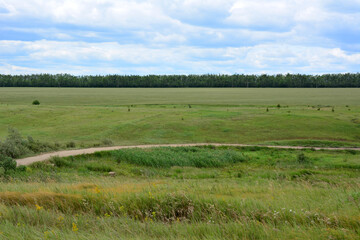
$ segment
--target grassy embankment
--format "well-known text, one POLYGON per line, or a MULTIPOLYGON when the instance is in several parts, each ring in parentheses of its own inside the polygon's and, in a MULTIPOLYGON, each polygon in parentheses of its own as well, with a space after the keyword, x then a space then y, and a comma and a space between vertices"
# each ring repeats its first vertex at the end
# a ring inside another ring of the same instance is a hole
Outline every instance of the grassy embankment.
POLYGON ((9 126, 17 128, 24 136, 30 135, 35 139, 45 142, 57 142, 62 145, 74 141, 77 147, 86 147, 101 144, 102 141, 110 139, 114 144, 121 145, 165 143, 216 142, 225 143, 261 143, 318 146, 360 146, 360 89, 354 89, 162 89, 88 89, 48 88, 0 88, 0 139, 5 137, 9 126), (35 98, 41 102, 40 106, 30 105, 35 98))
POLYGON ((2 179, 0 198, 0 236, 5 239, 218 239, 358 239, 360 235, 360 170, 359 153, 352 151, 305 151, 250 148, 226 148, 192 147, 186 148, 136 149, 99 153, 83 156, 53 159, 49 162, 37 163, 27 168, 22 172, 17 171, 2 179), (116 171, 116 177, 109 176, 108 171, 116 171))

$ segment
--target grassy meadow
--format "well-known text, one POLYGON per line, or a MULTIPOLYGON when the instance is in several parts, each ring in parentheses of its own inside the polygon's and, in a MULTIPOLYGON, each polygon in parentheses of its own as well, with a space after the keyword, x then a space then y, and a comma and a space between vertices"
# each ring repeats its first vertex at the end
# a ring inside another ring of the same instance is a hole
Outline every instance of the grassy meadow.
MULTIPOLYGON (((46 162, 41 162, 0 173, 0 239, 237 239, 360 239, 360 151, 323 151, 272 149, 256 147, 239 148, 238 147, 189 147, 140 149, 128 149, 63 158, 56 157, 46 162)), ((15 88, 0 88, 0 138, 3 148, 23 155, 65 148, 76 148, 114 144, 119 145, 208 142, 335 147, 348 146, 360 146, 360 89, 132 89, 15 88), (23 141, 13 130, 14 140, 5 141, 9 127, 16 128, 24 137, 33 136, 23 141), (31 105, 34 100, 40 100, 40 106, 31 105)))
POLYGON ((54 158, 46 162, 37 163, 2 178, 0 186, 0 232, 2 239, 280 239, 360 239, 360 171, 359 153, 352 151, 339 151, 281 150, 261 148, 209 147, 180 147, 178 148, 132 149, 63 158, 54 158), (108 171, 116 171, 116 176, 109 176, 108 171))
POLYGON ((98 145, 108 138, 115 144, 123 145, 165 143, 216 142, 223 143, 253 143, 292 144, 323 145, 335 146, 360 145, 360 89, 206 89, 202 88, 156 89, 128 89, 30 88, 0 88, 0 139, 6 137, 8 127, 15 127, 25 136, 29 135, 38 140, 63 144, 74 140, 77 147, 98 145), (42 103, 38 106, 30 105, 36 99, 42 103))

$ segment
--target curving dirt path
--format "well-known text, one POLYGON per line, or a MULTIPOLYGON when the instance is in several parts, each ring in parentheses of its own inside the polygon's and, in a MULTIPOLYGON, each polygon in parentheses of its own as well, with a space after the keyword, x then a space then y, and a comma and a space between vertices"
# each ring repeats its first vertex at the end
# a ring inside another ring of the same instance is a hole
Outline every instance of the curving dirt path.
POLYGON ((48 153, 26 158, 16 160, 18 166, 23 165, 29 165, 35 162, 44 161, 49 159, 54 156, 65 157, 69 156, 73 156, 85 154, 89 154, 101 151, 107 151, 123 149, 136 148, 142 148, 165 147, 179 147, 202 146, 208 145, 217 146, 226 146, 249 147, 263 147, 283 149, 304 149, 327 150, 351 150, 360 151, 360 148, 340 148, 318 147, 314 147, 292 146, 283 146, 261 145, 235 144, 208 143, 207 143, 194 143, 190 144, 169 144, 147 145, 120 146, 104 147, 100 147, 83 149, 71 150, 65 150, 56 152, 48 153))

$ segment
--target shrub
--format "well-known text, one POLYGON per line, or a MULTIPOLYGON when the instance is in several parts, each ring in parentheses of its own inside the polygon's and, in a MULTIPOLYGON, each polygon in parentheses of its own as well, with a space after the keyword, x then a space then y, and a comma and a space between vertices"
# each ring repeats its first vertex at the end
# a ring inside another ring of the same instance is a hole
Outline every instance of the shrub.
POLYGON ((92 154, 93 156, 101 158, 102 157, 110 157, 112 156, 112 152, 110 151, 98 151, 100 152, 96 152, 92 154))
POLYGON ((54 164, 57 167, 71 167, 72 165, 72 163, 67 161, 67 160, 64 159, 57 156, 53 157, 50 160, 50 162, 54 164))
POLYGON ((71 141, 72 142, 68 142, 66 145, 67 148, 75 148, 76 146, 75 142, 71 141))
POLYGON ((308 158, 306 157, 304 153, 301 153, 297 155, 297 159, 298 163, 302 163, 300 164, 307 163, 308 162, 308 158))
POLYGON ((112 140, 108 139, 104 139, 103 141, 102 139, 102 144, 108 146, 112 146, 113 144, 112 140))
POLYGON ((0 140, 0 154, 13 158, 17 158, 21 156, 25 155, 29 153, 47 152, 49 151, 56 150, 60 147, 58 145, 52 144, 36 141, 30 136, 28 136, 26 140, 22 138, 21 134, 15 129, 13 128, 9 128, 8 131, 8 135, 6 139, 3 143, 0 140))
POLYGON ((53 167, 54 166, 45 162, 36 162, 32 164, 31 163, 31 168, 34 169, 49 170, 51 170, 53 167))
POLYGON ((11 158, 16 158, 29 152, 29 148, 28 150, 26 146, 26 141, 23 140, 20 134, 17 130, 13 128, 9 128, 8 131, 8 135, 4 143, 0 143, 0 154, 7 156, 11 158))
POLYGON ((15 169, 20 172, 25 172, 26 170, 26 166, 22 165, 19 166, 15 169))
POLYGON ((6 173, 10 170, 15 170, 16 168, 16 160, 15 162, 12 158, 2 155, 0 155, 0 168, 3 168, 5 173, 6 173))
POLYGON ((40 105, 40 102, 38 100, 34 100, 32 103, 32 105, 40 105))
POLYGON ((28 140, 24 142, 26 147, 31 151, 35 153, 42 152, 46 152, 59 149, 59 145, 53 144, 44 143, 39 141, 35 141, 31 136, 28 136, 27 139, 28 140))

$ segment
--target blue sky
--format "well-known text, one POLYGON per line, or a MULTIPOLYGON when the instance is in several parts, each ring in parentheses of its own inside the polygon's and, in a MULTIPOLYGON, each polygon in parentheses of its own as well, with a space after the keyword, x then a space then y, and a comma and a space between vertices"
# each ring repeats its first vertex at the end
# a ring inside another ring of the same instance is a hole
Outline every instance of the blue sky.
POLYGON ((177 0, 170 1, 158 0, 0 0, 0 74, 58 73, 68 73, 77 75, 94 74, 193 74, 216 73, 226 74, 243 73, 248 74, 305 73, 310 74, 360 72, 360 0, 337 1, 333 0, 177 0))

